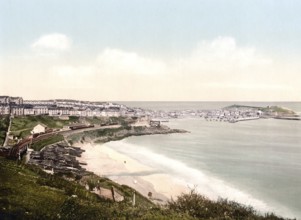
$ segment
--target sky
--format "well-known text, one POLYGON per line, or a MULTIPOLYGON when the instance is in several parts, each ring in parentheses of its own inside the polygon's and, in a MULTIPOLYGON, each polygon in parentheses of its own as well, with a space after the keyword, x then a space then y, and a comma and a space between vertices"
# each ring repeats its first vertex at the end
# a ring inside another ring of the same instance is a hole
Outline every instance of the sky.
POLYGON ((96 101, 301 101, 301 0, 184 0, 54 0, 0 0, 0 95, 21 96, 25 99, 44 99, 63 98, 96 101))

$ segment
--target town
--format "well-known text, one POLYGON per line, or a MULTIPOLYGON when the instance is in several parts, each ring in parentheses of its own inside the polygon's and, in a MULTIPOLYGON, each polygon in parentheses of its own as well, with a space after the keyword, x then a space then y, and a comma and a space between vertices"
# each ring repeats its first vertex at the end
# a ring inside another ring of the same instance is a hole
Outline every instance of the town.
POLYGON ((72 134, 89 130, 95 130, 120 127, 160 127, 162 122, 167 122, 171 119, 192 118, 202 118, 209 122, 226 122, 233 123, 250 120, 256 120, 264 118, 269 118, 291 120, 301 120, 300 116, 293 111, 282 107, 274 106, 260 107, 236 105, 227 106, 221 109, 215 109, 203 110, 199 109, 175 110, 153 110, 136 107, 129 107, 125 105, 108 102, 97 102, 70 100, 63 99, 47 100, 25 100, 21 97, 0 96, 0 107, 1 125, 0 142, 4 147, 0 149, 0 154, 17 158, 27 151, 27 148, 35 143, 46 142, 55 143, 64 139, 72 134))
POLYGON ((205 119, 208 121, 215 121, 228 122, 232 123, 247 120, 251 120, 263 118, 269 118, 293 120, 300 120, 300 116, 293 111, 282 107, 275 106, 259 107, 235 105, 225 107, 221 109, 201 109, 193 110, 189 109, 183 110, 179 110, 175 109, 171 111, 144 109, 137 107, 129 107, 125 105, 109 102, 98 102, 82 101, 65 99, 43 100, 25 100, 21 97, 0 96, 0 115, 22 116, 31 115, 42 115, 57 116, 62 118, 70 116, 85 117, 135 117, 144 118, 150 121, 158 120, 162 122, 175 118, 191 118, 200 117, 205 119))
POLYGON ((102 116, 107 117, 132 116, 138 115, 138 112, 135 113, 133 110, 123 105, 111 103, 99 102, 78 101, 74 100, 65 100, 61 99, 51 100, 25 100, 21 97, 0 96, 0 115, 5 115, 10 114, 14 116, 27 115, 38 115, 61 116, 70 116, 91 117, 95 116, 98 117, 102 116))
MULTIPOLYGON (((90 131, 97 131, 112 130, 120 128, 124 129, 128 129, 123 135, 162 133, 175 132, 166 126, 161 126, 162 118, 157 119, 153 118, 162 114, 156 114, 152 111, 139 108, 130 108, 124 105, 108 102, 96 102, 56 99, 57 100, 25 100, 21 97, 0 96, 0 116, 1 121, 0 128, 0 144, 4 146, 0 148, 0 155, 15 158, 21 158, 27 151, 29 147, 35 148, 35 145, 42 146, 63 141, 67 142, 67 137, 80 133, 90 131), (143 129, 131 131, 130 128, 143 128, 143 129)), ((39 151, 41 147, 36 147, 39 151)))

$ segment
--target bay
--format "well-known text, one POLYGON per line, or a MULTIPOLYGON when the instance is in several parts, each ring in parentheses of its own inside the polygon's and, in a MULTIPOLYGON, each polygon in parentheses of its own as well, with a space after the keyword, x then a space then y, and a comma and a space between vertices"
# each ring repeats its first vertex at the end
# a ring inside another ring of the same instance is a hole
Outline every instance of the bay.
MULTIPOLYGON (((108 146, 143 163, 156 168, 160 172, 169 174, 191 187, 197 187, 199 192, 213 199, 220 197, 231 199, 252 206, 261 211, 272 211, 277 214, 289 217, 301 218, 301 135, 301 122, 271 119, 265 119, 235 123, 217 122, 211 122, 196 118, 191 119, 183 119, 171 120, 167 125, 173 128, 180 128, 191 132, 186 134, 158 135, 151 136, 131 137, 121 141, 108 143, 108 146)), ((151 103, 158 109, 170 109, 177 106, 170 106, 170 103, 151 103)), ((300 103, 283 103, 285 107, 300 111, 300 103)), ((207 103, 190 103, 190 109, 196 106, 204 105, 207 103)), ((223 103, 212 104, 208 107, 223 105, 223 103)), ((187 102, 184 108, 189 109, 187 102)), ((265 106, 272 103, 261 103, 265 106)))

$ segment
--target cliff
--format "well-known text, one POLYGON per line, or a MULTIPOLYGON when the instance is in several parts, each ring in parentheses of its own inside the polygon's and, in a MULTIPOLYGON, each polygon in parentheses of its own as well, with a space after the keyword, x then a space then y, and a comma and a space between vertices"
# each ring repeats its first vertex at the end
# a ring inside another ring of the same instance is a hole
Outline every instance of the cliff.
POLYGON ((149 135, 162 134, 183 133, 187 133, 187 131, 180 129, 172 129, 166 126, 150 127, 138 127, 122 126, 122 127, 110 129, 101 129, 89 131, 85 131, 81 133, 77 134, 72 134, 68 136, 67 135, 67 140, 70 144, 81 143, 103 143, 111 141, 120 140, 127 137, 134 136, 149 135))

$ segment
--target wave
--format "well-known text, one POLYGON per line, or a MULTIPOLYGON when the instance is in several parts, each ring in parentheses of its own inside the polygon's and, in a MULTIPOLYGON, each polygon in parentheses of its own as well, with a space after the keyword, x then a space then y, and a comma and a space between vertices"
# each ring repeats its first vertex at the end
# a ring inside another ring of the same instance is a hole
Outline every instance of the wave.
POLYGON ((176 160, 164 155, 156 153, 145 147, 139 145, 128 143, 124 140, 118 141, 106 143, 105 146, 117 151, 130 157, 145 165, 152 167, 159 173, 169 174, 178 183, 190 188, 194 188, 196 191, 212 200, 216 200, 219 198, 225 198, 245 205, 249 205, 253 207, 261 213, 271 212, 288 217, 294 217, 291 211, 286 208, 279 205, 273 206, 265 201, 261 200, 242 190, 238 189, 219 178, 189 166, 183 162, 176 160))

